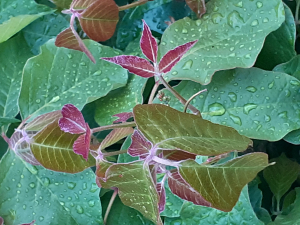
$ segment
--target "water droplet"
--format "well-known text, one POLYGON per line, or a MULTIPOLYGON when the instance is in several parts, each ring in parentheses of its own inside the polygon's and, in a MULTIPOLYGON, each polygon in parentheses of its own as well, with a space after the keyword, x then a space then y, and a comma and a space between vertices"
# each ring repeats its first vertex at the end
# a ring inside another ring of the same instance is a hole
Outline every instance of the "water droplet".
POLYGON ((226 111, 223 105, 219 103, 214 103, 208 106, 209 115, 212 116, 219 116, 223 115, 226 111))
POLYGON ((44 219, 43 215, 42 217, 41 215, 39 218, 40 221, 43 221, 44 219))
POLYGON ((234 5, 240 8, 244 7, 243 6, 243 2, 241 1, 235 4, 234 5))
POLYGON ((228 96, 232 102, 236 102, 237 99, 237 95, 235 93, 231 92, 230 93, 229 91, 228 96))
POLYGON ((60 205, 64 206, 66 204, 64 202, 60 202, 60 205))
POLYGON ((102 72, 103 71, 99 70, 97 71, 92 75, 97 76, 98 76, 102 74, 102 72))
POLYGON ((77 183, 72 182, 68 182, 67 185, 68 188, 72 190, 73 189, 75 188, 76 184, 77 183))
POLYGON ((252 20, 251 26, 257 26, 258 24, 258 20, 254 20, 253 22, 252 20))
POLYGON ((244 25, 244 21, 243 19, 239 13, 240 12, 238 12, 234 10, 234 11, 229 14, 227 20, 229 25, 233 28, 240 28, 243 23, 244 25))
POLYGON ((242 125, 242 121, 241 121, 240 117, 230 114, 229 115, 229 116, 234 123, 241 126, 242 125))
POLYGON ((26 205, 25 204, 21 207, 25 210, 26 209, 26 205))
POLYGON ((50 182, 50 179, 46 177, 45 176, 42 180, 43 184, 45 187, 49 186, 50 182))
POLYGON ((40 99, 36 99, 35 103, 36 102, 38 104, 42 101, 40 99))
POLYGON ((170 202, 166 202, 166 205, 169 206, 173 205, 174 204, 170 202))
POLYGON ((243 108, 244 109, 244 113, 248 115, 250 111, 258 107, 257 106, 256 104, 248 103, 249 104, 245 104, 243 108))
POLYGON ((92 183, 92 185, 90 189, 90 192, 94 193, 95 192, 98 190, 99 190, 99 188, 96 183, 92 183))
POLYGON ((87 183, 84 182, 83 185, 83 190, 86 190, 87 188, 87 183))
POLYGON ((54 96, 50 102, 52 103, 56 103, 55 102, 59 101, 60 97, 59 96, 55 96, 55 98, 54 96))
POLYGON ((23 186, 19 183, 18 182, 17 187, 21 188, 23 186))
POLYGON ((263 3, 258 1, 256 4, 257 8, 261 8, 263 5, 263 3))
POLYGON ((89 206, 92 207, 95 205, 95 201, 92 200, 88 202, 89 206))
POLYGON ((192 60, 188 60, 183 66, 182 68, 183 70, 187 70, 191 69, 192 65, 193 65, 193 61, 192 60))
POLYGON ((267 122, 271 121, 271 117, 267 115, 265 115, 264 118, 266 122, 267 122))
POLYGON ((80 65, 82 66, 86 66, 86 63, 85 62, 81 62, 80 65))
POLYGON ((36 187, 35 186, 35 182, 34 184, 33 182, 28 185, 32 188, 36 187))
POLYGON ((173 71, 172 74, 173 75, 177 75, 179 73, 177 71, 173 71))
POLYGON ((269 22, 269 19, 268 18, 264 18, 263 21, 265 23, 269 22))
POLYGON ((196 20, 196 25, 199 26, 201 25, 202 21, 200 20, 196 20))
POLYGON ((222 18, 223 18, 221 14, 217 13, 215 13, 210 17, 212 18, 212 22, 215 24, 217 24, 221 22, 222 18))
POLYGON ((254 93, 258 90, 256 88, 252 86, 249 86, 245 89, 250 92, 254 93))
POLYGON ((291 85, 296 86, 300 86, 300 82, 297 80, 291 80, 290 83, 291 85))
POLYGON ((71 54, 67 54, 68 58, 71 59, 72 59, 73 56, 71 54))
POLYGON ((280 113, 277 115, 281 118, 287 118, 287 111, 285 111, 280 113))
POLYGON ((233 51, 235 48, 234 47, 230 47, 230 51, 233 51))
POLYGON ((182 31, 183 34, 187 34, 188 32, 189 31, 185 28, 183 28, 182 31))
POLYGON ((268 84, 269 89, 273 88, 275 82, 274 81, 268 84))
POLYGON ((285 95, 286 97, 290 97, 291 93, 290 90, 286 89, 285 91, 285 95))
POLYGON ((83 212, 83 208, 81 206, 77 205, 76 208, 77 213, 82 214, 83 212))

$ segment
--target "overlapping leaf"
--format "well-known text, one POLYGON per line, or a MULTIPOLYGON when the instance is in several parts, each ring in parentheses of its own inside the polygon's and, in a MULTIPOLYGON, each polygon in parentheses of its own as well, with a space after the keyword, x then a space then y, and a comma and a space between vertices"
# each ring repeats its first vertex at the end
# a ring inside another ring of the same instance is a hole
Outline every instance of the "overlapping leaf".
POLYGON ((128 154, 129 154, 134 157, 137 156, 141 156, 149 154, 149 152, 152 146, 151 142, 150 142, 137 130, 136 129, 131 137, 131 144, 128 149, 128 154))
POLYGON ((62 116, 62 114, 60 110, 56 111, 55 111, 48 113, 44 114, 35 118, 35 119, 25 125, 24 129, 26 132, 31 131, 39 131, 43 129, 44 127, 53 122, 61 118, 62 116))
POLYGON ((202 119, 199 117, 191 114, 183 113, 166 106, 153 104, 154 105, 137 105, 134 109, 134 117, 139 130, 143 133, 146 138, 154 144, 158 144, 158 147, 167 150, 181 150, 200 155, 216 155, 236 150, 241 151, 246 149, 251 142, 251 140, 238 134, 234 129, 218 125, 202 119))
POLYGON ((201 17, 206 11, 205 0, 186 0, 186 4, 190 7, 193 12, 195 12, 198 17, 198 18, 202 18, 201 17))
POLYGON ((194 21, 188 18, 177 21, 166 30, 163 35, 160 50, 161 55, 181 44, 198 39, 198 43, 194 46, 193 50, 186 54, 178 64, 168 73, 167 80, 182 79, 188 79, 199 82, 203 84, 208 84, 211 80, 212 75, 217 71, 237 67, 251 67, 254 63, 258 54, 262 48, 265 37, 271 32, 277 29, 285 19, 283 6, 281 0, 271 0, 266 2, 252 1, 243 1, 239 0, 225 1, 212 0, 207 3, 207 13, 201 19, 194 21))

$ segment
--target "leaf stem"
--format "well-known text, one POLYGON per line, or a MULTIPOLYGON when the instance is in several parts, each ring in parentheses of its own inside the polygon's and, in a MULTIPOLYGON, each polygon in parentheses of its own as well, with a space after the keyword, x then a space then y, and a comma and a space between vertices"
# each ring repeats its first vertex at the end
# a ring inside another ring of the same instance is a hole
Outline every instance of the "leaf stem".
POLYGON ((155 96, 155 94, 157 90, 160 83, 158 82, 160 81, 156 81, 155 84, 152 89, 151 94, 149 98, 148 104, 152 104, 153 100, 155 96))
POLYGON ((198 92, 189 98, 184 106, 184 111, 186 114, 186 111, 190 102, 197 96, 202 93, 206 91, 207 91, 207 89, 203 89, 205 90, 202 90, 198 92))
POLYGON ((107 208, 104 218, 104 224, 106 224, 108 216, 114 201, 118 193, 118 189, 114 189, 114 193, 112 195, 107 208))
POLYGON ((296 0, 296 5, 295 18, 295 22, 296 26, 299 25, 299 12, 300 4, 300 0, 296 0))
POLYGON ((103 153, 103 155, 104 157, 113 156, 125 153, 127 153, 127 148, 126 150, 122 150, 118 151, 110 152, 103 153))
POLYGON ((137 6, 142 5, 148 2, 148 0, 138 0, 140 1, 133 2, 133 3, 122 6, 119 7, 119 11, 123 11, 127 9, 132 8, 137 6))
POLYGON ((92 133, 101 132, 99 131, 109 130, 117 128, 130 127, 135 127, 136 125, 136 123, 134 122, 125 122, 123 123, 115 124, 104 126, 99 127, 92 129, 91 130, 92 133))
MULTIPOLYGON (((160 74, 159 78, 161 82, 175 97, 184 105, 186 105, 187 101, 172 87, 168 84, 168 81, 167 83, 161 75, 160 74)), ((200 111, 198 110, 193 106, 189 104, 188 103, 188 108, 195 114, 201 116, 200 111)))

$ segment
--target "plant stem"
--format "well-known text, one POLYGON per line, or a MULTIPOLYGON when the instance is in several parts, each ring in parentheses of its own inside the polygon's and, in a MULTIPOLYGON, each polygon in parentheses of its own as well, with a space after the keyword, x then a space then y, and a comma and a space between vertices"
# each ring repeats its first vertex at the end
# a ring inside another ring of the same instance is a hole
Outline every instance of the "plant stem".
POLYGON ((117 155, 125 153, 127 153, 127 148, 126 150, 122 150, 118 151, 110 152, 103 153, 104 158, 105 157, 117 155))
POLYGON ((296 0, 296 6, 295 17, 295 21, 296 27, 299 23, 299 14, 300 0, 296 0))
POLYGON ((115 124, 104 126, 99 127, 92 129, 91 130, 92 133, 100 132, 101 131, 113 129, 127 127, 134 127, 136 126, 135 122, 125 122, 123 123, 115 124))
POLYGON ((152 89, 151 94, 149 98, 148 104, 152 104, 153 100, 155 96, 155 94, 157 90, 159 85, 159 81, 156 81, 155 84, 152 89))
POLYGON ((202 90, 198 92, 189 98, 186 103, 184 107, 184 111, 185 113, 187 109, 190 102, 197 96, 203 92, 207 91, 207 89, 203 89, 205 90, 202 90))
POLYGON ((132 8, 137 6, 142 5, 148 2, 148 0, 138 0, 140 1, 133 2, 133 3, 122 6, 119 7, 119 11, 123 11, 127 9, 132 8))
POLYGON ((115 189, 113 195, 112 195, 106 211, 104 218, 104 224, 106 224, 109 213, 115 199, 118 193, 118 189, 115 189))
MULTIPOLYGON (((186 105, 187 101, 172 87, 167 83, 169 82, 166 82, 162 76, 159 76, 161 82, 175 97, 184 105, 186 105)), ((188 103, 188 108, 195 114, 201 116, 200 111, 198 110, 193 106, 189 104, 188 103)))

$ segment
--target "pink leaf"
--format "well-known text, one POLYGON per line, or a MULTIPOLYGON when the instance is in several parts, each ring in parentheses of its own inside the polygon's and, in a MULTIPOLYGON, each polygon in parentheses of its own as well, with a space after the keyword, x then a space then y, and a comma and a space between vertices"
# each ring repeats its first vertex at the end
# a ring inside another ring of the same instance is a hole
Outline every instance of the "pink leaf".
POLYGON ((174 172, 169 175, 168 182, 170 189, 174 194, 185 200, 190 201, 197 205, 207 206, 210 207, 211 205, 211 203, 207 201, 197 192, 184 180, 178 172, 174 172))
POLYGON ((134 157, 137 156, 139 156, 149 154, 149 152, 152 146, 151 142, 150 142, 137 130, 136 129, 131 137, 132 141, 132 142, 128 149, 128 154, 129 154, 134 157))
POLYGON ((4 223, 4 221, 2 217, 0 217, 0 225, 3 225, 4 223))
POLYGON ((125 113, 121 113, 113 115, 114 117, 118 117, 120 118, 116 120, 112 123, 125 122, 130 118, 133 117, 133 113, 131 112, 123 112, 125 113))
POLYGON ((80 10, 81 9, 86 9, 87 7, 95 2, 95 0, 73 0, 71 6, 72 9, 80 10))
POLYGON ((148 61, 145 59, 136 56, 132 56, 122 55, 121 56, 117 56, 109 58, 100 58, 102 59, 116 64, 121 66, 129 71, 129 72, 145 78, 153 77, 155 74, 153 65, 148 61))
POLYGON ((164 211, 166 202, 166 196, 164 184, 161 183, 157 183, 156 187, 159 197, 159 212, 160 212, 164 211))
POLYGON ((82 114, 74 105, 70 104, 65 104, 67 105, 64 105, 61 112, 63 116, 64 117, 59 120, 59 125, 62 131, 67 132, 73 134, 78 134, 86 132, 86 126, 85 121, 82 114))
POLYGON ((159 63, 159 71, 162 73, 166 73, 170 71, 180 60, 185 53, 196 44, 198 40, 194 40, 196 41, 189 42, 185 44, 179 46, 167 52, 162 58, 159 63))
POLYGON ((70 49, 77 50, 83 52, 95 63, 97 63, 96 62, 92 54, 91 53, 84 44, 76 32, 76 30, 74 34, 71 28, 68 28, 66 29, 60 33, 58 35, 56 39, 55 44, 58 47, 64 47, 70 49))
MULTIPOLYGON (((34 225, 35 221, 34 219, 32 222, 29 223, 21 224, 20 225, 34 225)), ((2 222, 0 221, 0 222, 2 222)), ((0 224, 1 224, 1 223, 0 224)))
POLYGON ((142 36, 140 42, 140 46, 143 53, 148 59, 155 63, 156 63, 157 59, 157 54, 158 48, 157 43, 154 37, 152 36, 150 28, 148 26, 144 20, 143 21, 143 31, 142 36))
POLYGON ((73 146, 73 150, 76 154, 81 155, 82 155, 84 159, 88 160, 89 151, 90 147, 91 131, 87 123, 86 124, 86 133, 79 136, 75 142, 74 142, 73 146))

